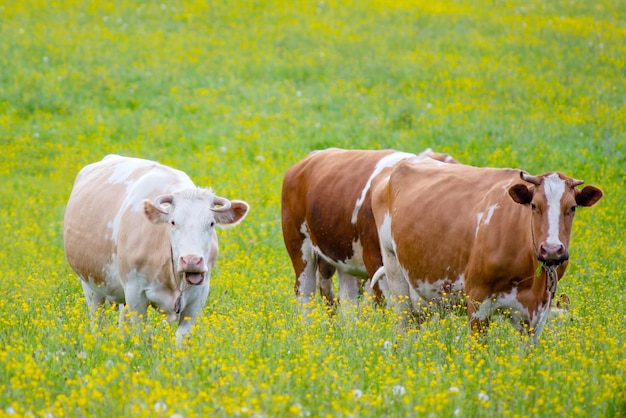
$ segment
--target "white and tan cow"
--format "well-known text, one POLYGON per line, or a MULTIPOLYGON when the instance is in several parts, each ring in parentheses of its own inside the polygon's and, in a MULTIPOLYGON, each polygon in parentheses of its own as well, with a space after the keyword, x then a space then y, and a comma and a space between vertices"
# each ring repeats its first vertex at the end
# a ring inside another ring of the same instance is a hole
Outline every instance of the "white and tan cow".
POLYGON ((594 205, 604 194, 595 186, 576 187, 583 183, 556 172, 535 176, 513 169, 479 168, 470 166, 406 162, 399 164, 380 178, 372 193, 372 207, 378 230, 384 265, 373 277, 373 282, 384 272, 397 312, 402 315, 402 325, 406 325, 407 313, 432 302, 439 302, 456 294, 467 300, 469 321, 473 331, 486 329, 491 314, 498 308, 510 308, 512 322, 518 330, 532 330, 536 340, 543 328, 557 284, 567 267, 571 229, 576 207, 594 205))
MULTIPOLYGON (((370 191, 372 183, 383 170, 405 160, 417 160, 432 158, 451 163, 455 162, 449 155, 432 152, 429 148, 419 155, 391 150, 348 150, 332 148, 313 152, 290 168, 284 178, 282 192, 282 226, 284 241, 295 271, 295 292, 301 307, 309 303, 317 288, 330 305, 336 302, 331 279, 336 270, 338 278, 338 299, 354 301, 363 289, 362 285, 382 264, 377 234, 371 210, 370 191)), ((380 302, 383 298, 384 286, 380 282, 374 288, 374 294, 380 302)))
POLYGON ((246 202, 216 196, 211 190, 197 188, 185 173, 151 161, 109 154, 104 160, 85 166, 77 176, 66 209, 64 220, 64 247, 69 264, 80 278, 91 313, 106 301, 126 306, 120 314, 121 321, 131 311, 145 317, 148 305, 154 306, 165 314, 169 322, 178 322, 176 337, 180 341, 190 330, 204 306, 209 292, 210 273, 219 253, 215 225, 234 225, 244 218, 250 208, 246 202))

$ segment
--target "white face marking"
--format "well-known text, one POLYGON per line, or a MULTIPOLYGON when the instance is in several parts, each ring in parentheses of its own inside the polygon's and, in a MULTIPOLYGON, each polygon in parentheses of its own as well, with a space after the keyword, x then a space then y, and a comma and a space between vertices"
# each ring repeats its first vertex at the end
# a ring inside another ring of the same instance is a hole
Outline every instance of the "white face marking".
POLYGON ((562 244, 559 238, 559 226, 560 222, 561 206, 560 202, 565 190, 565 181, 559 178, 559 177, 556 173, 552 173, 544 178, 544 188, 548 206, 548 234, 546 242, 549 244, 562 244))
POLYGON ((361 192, 361 196, 356 201, 351 220, 352 225, 356 224, 358 213, 371 186, 373 180, 384 168, 394 166, 400 161, 417 156, 414 154, 399 152, 395 152, 384 157, 377 163, 375 169, 371 174, 361 192))

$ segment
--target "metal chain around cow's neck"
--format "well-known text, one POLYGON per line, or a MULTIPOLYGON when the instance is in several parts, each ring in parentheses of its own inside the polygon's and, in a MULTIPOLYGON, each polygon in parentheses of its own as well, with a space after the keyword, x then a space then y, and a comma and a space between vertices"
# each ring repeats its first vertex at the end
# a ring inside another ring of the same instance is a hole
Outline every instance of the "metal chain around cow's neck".
MULTIPOLYGON (((178 284, 178 288, 180 293, 175 303, 175 310, 177 314, 180 314, 182 294, 185 290, 189 287, 183 277, 178 284)), ((170 243, 171 264, 172 270, 172 274, 175 281, 177 280, 177 276, 175 267, 175 263, 173 255, 173 250, 170 243)))
MULTIPOLYGON (((551 299, 553 300, 556 293, 557 288, 558 284, 558 276, 556 270, 556 266, 552 265, 547 265, 540 261, 541 268, 546 272, 547 279, 546 288, 551 294, 551 299)), ((531 244, 536 255, 538 250, 536 245, 534 229, 533 215, 531 212, 530 224, 531 222, 531 244)))

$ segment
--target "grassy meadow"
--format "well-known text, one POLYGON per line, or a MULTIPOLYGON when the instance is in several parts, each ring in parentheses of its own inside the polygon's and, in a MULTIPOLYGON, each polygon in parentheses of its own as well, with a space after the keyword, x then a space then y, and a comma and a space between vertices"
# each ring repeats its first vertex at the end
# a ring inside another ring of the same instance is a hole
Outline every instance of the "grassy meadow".
POLYGON ((626 416, 626 218, 624 214, 626 153, 626 3, 616 0, 585 0, 299 1, 84 1, 10 0, 0 3, 0 248, 0 416, 251 417, 484 417, 626 416), (465 314, 433 315, 421 329, 397 334, 392 316, 363 302, 359 314, 329 317, 318 299, 310 322, 301 322, 293 295, 294 275, 281 237, 280 195, 283 172, 312 150, 333 146, 358 149, 390 148, 418 152, 429 146, 472 165, 522 168, 533 174, 557 170, 603 188, 605 196, 595 207, 579 210, 574 223, 570 266, 558 289, 571 297, 570 314, 551 317, 536 347, 527 346, 504 318, 497 318, 482 344, 470 342, 465 314), (189 342, 176 347, 173 329, 152 309, 145 324, 119 330, 115 308, 104 309, 91 328, 80 284, 64 258, 62 234, 63 211, 78 169, 110 153, 153 159, 186 171, 199 186, 210 186, 221 196, 248 201, 252 211, 239 226, 219 232, 221 255, 213 272, 210 298, 189 342))

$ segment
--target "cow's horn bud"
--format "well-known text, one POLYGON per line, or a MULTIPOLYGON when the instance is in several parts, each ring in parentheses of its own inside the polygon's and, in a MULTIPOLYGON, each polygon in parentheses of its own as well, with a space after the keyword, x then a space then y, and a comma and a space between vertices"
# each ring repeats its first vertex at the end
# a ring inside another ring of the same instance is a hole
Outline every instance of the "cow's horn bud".
POLYGON ((216 212, 224 212, 230 210, 231 206, 231 202, 227 199, 219 196, 215 196, 213 205, 210 209, 216 212), (220 205, 220 207, 216 207, 216 205, 220 205))
POLYGON ((520 177, 525 181, 531 183, 535 185, 540 185, 541 182, 539 178, 535 176, 532 176, 527 173, 523 171, 520 172, 520 177))
POLYGON ((173 197, 170 193, 166 195, 161 195, 157 196, 154 200, 154 205, 156 209, 160 212, 164 214, 168 214, 168 210, 161 205, 165 204, 169 204, 171 205, 173 201, 173 197))

